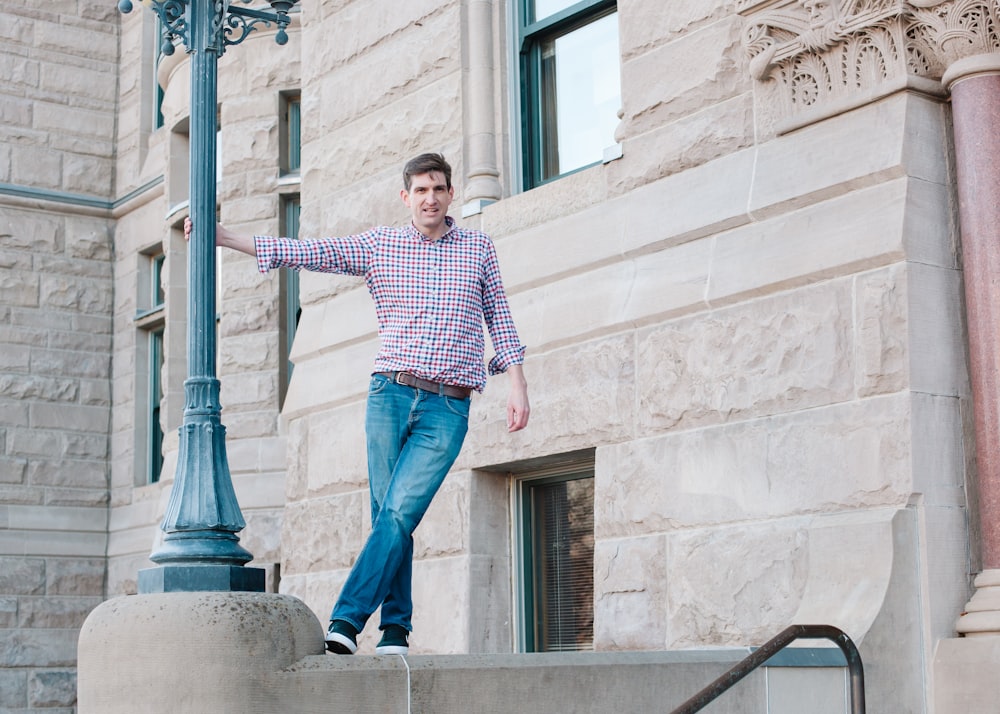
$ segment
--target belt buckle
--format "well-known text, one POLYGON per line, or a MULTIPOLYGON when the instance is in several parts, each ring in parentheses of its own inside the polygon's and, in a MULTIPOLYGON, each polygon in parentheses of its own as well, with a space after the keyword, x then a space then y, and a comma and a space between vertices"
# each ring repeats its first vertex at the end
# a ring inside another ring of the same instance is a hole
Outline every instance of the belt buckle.
POLYGON ((394 382, 399 385, 404 386, 411 386, 402 381, 402 379, 407 373, 403 371, 397 371, 395 374, 394 382))

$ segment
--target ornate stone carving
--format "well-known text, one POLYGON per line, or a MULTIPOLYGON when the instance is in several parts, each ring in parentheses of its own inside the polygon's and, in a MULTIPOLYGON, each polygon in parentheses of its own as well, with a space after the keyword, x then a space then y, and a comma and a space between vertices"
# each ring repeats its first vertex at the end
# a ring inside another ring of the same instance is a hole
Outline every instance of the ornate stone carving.
MULTIPOLYGON (((769 87, 771 110, 779 120, 807 113, 812 116, 844 110, 845 106, 871 100, 914 83, 912 77, 938 82, 949 64, 962 57, 999 51, 998 32, 1000 25, 1000 0, 771 0, 737 0, 738 11, 748 19, 743 39, 752 77, 769 87)), ((922 85, 928 90, 933 84, 922 85)))

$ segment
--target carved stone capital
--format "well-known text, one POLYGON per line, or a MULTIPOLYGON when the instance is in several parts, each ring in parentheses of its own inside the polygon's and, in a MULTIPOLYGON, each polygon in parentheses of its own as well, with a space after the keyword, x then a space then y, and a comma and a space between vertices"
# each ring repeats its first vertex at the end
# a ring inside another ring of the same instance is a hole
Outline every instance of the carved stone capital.
POLYGON ((916 89, 934 94, 943 92, 939 82, 950 64, 970 56, 1000 52, 1000 0, 767 0, 738 0, 737 9, 746 19, 743 42, 751 75, 766 89, 767 104, 776 125, 801 124, 865 103, 904 88, 916 89))

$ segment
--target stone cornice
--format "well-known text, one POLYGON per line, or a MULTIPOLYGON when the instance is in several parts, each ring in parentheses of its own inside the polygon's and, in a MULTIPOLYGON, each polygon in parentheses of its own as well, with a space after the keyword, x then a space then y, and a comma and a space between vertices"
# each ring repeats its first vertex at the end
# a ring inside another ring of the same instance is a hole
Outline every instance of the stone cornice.
POLYGON ((764 91, 764 103, 759 107, 769 114, 772 125, 790 127, 804 122, 795 118, 807 115, 814 121, 828 105, 832 112, 841 111, 852 96, 863 96, 870 100, 913 84, 907 77, 939 82, 952 64, 969 57, 1000 52, 1000 0, 770 0, 737 0, 737 11, 747 19, 743 42, 750 73, 764 91))

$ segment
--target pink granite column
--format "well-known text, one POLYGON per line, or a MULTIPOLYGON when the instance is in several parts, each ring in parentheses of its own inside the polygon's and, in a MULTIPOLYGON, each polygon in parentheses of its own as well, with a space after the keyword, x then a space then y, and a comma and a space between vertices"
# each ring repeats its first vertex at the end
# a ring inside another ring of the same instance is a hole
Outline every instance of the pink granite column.
POLYGON ((978 472, 978 491, 983 571, 976 579, 976 592, 958 623, 957 630, 966 635, 1000 634, 1000 55, 983 55, 960 60, 950 67, 943 80, 951 93, 967 316, 978 472))

